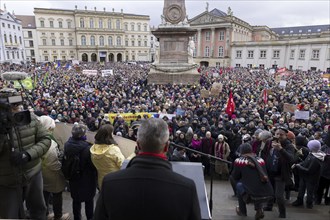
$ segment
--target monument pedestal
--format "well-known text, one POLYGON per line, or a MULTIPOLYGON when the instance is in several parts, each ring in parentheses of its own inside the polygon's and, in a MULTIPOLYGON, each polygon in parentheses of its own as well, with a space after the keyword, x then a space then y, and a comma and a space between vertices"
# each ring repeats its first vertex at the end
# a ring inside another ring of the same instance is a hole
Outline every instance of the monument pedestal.
POLYGON ((182 25, 173 25, 169 24, 169 25, 162 26, 155 31, 152 32, 154 36, 156 36, 159 41, 159 51, 156 52, 156 58, 155 62, 151 66, 150 71, 148 77, 148 84, 167 84, 169 83, 174 84, 194 84, 199 82, 199 74, 197 70, 197 64, 193 63, 192 54, 188 52, 189 50, 189 40, 197 31, 192 29, 188 26, 182 25))

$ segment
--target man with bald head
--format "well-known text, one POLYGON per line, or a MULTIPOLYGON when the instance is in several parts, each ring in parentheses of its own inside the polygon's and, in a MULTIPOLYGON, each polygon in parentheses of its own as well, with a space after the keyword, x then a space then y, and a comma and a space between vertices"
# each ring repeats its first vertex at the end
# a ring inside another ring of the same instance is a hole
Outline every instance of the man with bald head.
POLYGON ((102 187, 94 215, 94 219, 101 220, 106 219, 117 220, 124 220, 137 219, 152 220, 156 219, 161 220, 175 219, 190 220, 196 220, 201 219, 201 215, 195 183, 190 179, 173 172, 171 164, 167 160, 165 155, 169 146, 169 132, 167 123, 161 119, 151 118, 142 121, 137 133, 137 146, 139 149, 139 154, 129 162, 126 169, 109 174, 104 177, 102 187))

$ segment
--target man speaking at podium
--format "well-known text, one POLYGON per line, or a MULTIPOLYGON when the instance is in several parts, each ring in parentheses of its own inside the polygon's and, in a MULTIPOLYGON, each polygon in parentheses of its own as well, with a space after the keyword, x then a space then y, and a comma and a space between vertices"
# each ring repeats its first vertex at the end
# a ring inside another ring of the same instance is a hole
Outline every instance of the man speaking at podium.
POLYGON ((101 220, 105 219, 118 220, 129 220, 133 219, 154 220, 167 220, 171 219, 184 220, 194 220, 201 219, 201 215, 200 210, 195 183, 190 179, 183 176, 172 171, 172 166, 167 160, 165 155, 169 146, 169 131, 166 122, 161 119, 151 118, 143 121, 138 130, 137 137, 137 145, 140 151, 139 154, 130 161, 126 169, 109 174, 105 176, 95 210, 94 219, 101 220))

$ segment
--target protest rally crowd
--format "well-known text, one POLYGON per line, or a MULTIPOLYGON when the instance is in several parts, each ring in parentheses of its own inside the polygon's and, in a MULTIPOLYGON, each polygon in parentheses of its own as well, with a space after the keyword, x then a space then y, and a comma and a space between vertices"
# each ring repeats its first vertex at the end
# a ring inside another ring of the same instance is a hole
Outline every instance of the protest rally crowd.
MULTIPOLYGON (((73 124, 72 136, 63 146, 59 146, 53 137, 48 151, 42 158, 42 170, 45 205, 48 206, 51 193, 54 213, 47 212, 48 219, 69 219, 68 213, 62 214, 62 193, 66 187, 65 178, 69 180, 74 219, 81 219, 81 202, 85 202, 86 217, 92 220, 94 213, 94 197, 97 189, 101 190, 103 178, 109 173, 119 170, 125 159, 112 136, 116 135, 136 141, 138 128, 143 121, 151 117, 163 119, 168 124, 169 138, 175 145, 169 146, 166 156, 169 161, 179 161, 202 162, 205 176, 213 175, 224 180, 229 180, 233 188, 233 193, 238 199, 237 215, 247 216, 246 203, 253 202, 256 210, 255 219, 264 218, 264 211, 273 211, 273 204, 277 204, 280 218, 286 218, 286 202, 290 197, 290 191, 299 192, 292 206, 305 206, 310 209, 315 205, 330 204, 329 190, 330 184, 330 117, 329 94, 320 72, 312 71, 287 71, 283 74, 260 69, 199 67, 200 80, 194 85, 171 84, 159 85, 148 84, 149 63, 117 63, 43 64, 28 66, 1 64, 0 73, 11 71, 21 71, 29 73, 35 88, 27 90, 27 94, 23 93, 25 109, 29 109, 50 134, 58 122, 73 124), (64 160, 72 155, 79 155, 81 171, 77 177, 65 173, 58 167, 56 172, 49 166, 61 167, 59 151, 64 151, 64 160), (95 132, 95 144, 86 143, 85 135, 87 130, 95 132), (109 69, 114 72, 106 76, 101 76, 99 71, 109 69), (98 75, 83 74, 84 70, 98 70, 98 75), (219 160, 213 161, 202 154, 212 155, 228 162, 219 160), (258 172, 250 173, 249 165, 255 167, 258 172), (186 147, 199 152, 192 152, 182 147, 186 147), (55 189, 50 186, 60 181, 55 189), (61 179, 54 176, 62 175, 61 179)), ((14 83, 0 79, 0 89, 14 87, 14 83)))

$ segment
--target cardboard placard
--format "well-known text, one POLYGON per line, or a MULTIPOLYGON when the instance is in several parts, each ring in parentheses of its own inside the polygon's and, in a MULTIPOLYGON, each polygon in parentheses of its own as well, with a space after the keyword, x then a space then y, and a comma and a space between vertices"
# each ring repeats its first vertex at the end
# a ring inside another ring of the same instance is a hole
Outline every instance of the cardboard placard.
POLYGON ((279 87, 284 88, 286 87, 287 83, 287 81, 285 80, 281 80, 279 86, 279 87))
POLYGON ((284 103, 283 110, 285 112, 295 113, 296 108, 297 109, 296 105, 287 103, 284 103))
POLYGON ((202 89, 204 90, 200 90, 201 96, 201 98, 208 98, 210 95, 208 90, 202 89))
POLYGON ((221 90, 215 88, 211 88, 210 96, 211 95, 213 97, 218 97, 221 91, 221 90))

